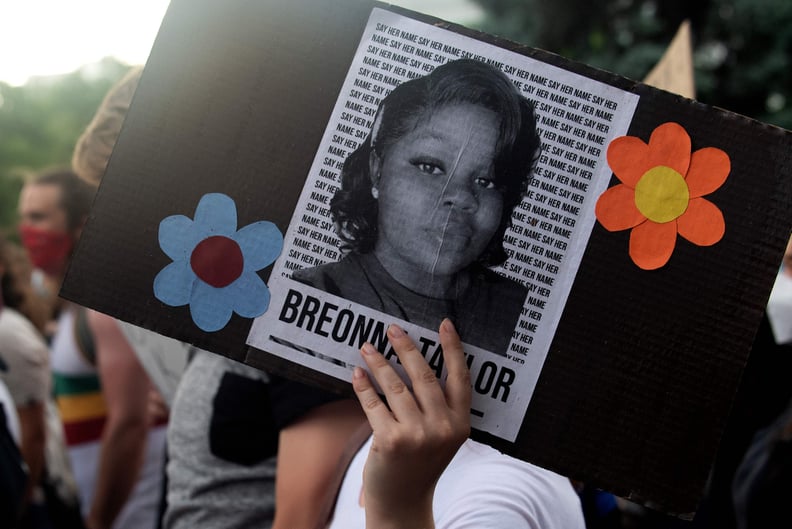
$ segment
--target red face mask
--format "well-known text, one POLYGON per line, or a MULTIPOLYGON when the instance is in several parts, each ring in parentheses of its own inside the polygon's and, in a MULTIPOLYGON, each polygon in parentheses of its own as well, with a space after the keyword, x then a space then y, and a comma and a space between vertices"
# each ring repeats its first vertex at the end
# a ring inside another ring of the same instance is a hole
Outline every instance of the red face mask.
POLYGON ((73 247, 74 242, 70 234, 66 232, 57 232, 24 225, 19 228, 21 241, 27 252, 33 265, 49 275, 57 275, 62 273, 73 247))

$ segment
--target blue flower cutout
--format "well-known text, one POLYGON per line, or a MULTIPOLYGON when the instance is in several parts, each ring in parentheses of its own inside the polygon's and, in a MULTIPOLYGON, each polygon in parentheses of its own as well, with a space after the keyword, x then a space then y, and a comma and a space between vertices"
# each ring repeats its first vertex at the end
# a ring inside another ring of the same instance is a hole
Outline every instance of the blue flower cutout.
POLYGON ((276 260, 283 247, 283 235, 273 223, 265 221, 255 222, 237 231, 237 213, 234 201, 224 194, 214 193, 204 195, 199 202, 193 220, 183 215, 174 215, 161 220, 159 227, 159 241, 162 251, 174 261, 159 272, 154 281, 154 293, 157 299, 170 306, 181 306, 189 304, 192 319, 199 328, 208 333, 224 328, 234 312, 245 318, 253 318, 265 312, 269 304, 270 294, 267 286, 256 273, 276 260))

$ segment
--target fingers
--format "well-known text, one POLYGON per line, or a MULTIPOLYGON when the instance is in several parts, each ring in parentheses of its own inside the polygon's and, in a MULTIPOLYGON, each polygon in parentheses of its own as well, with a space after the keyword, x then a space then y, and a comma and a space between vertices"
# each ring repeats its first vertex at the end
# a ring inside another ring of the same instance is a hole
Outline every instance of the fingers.
POLYGON ((412 339, 397 325, 390 325, 388 329, 388 338, 408 376, 414 393, 419 405, 423 409, 430 408, 434 401, 442 404, 446 401, 436 373, 427 363, 423 355, 416 347, 412 339))
POLYGON ((422 412, 434 414, 439 410, 450 408, 453 413, 465 416, 469 414, 471 398, 470 377, 460 339, 451 321, 446 318, 441 324, 439 333, 445 361, 449 374, 445 391, 441 387, 434 370, 430 368, 423 356, 409 336, 397 325, 391 325, 388 329, 388 337, 412 384, 412 392, 386 359, 368 343, 360 350, 372 374, 382 389, 392 412, 384 404, 363 370, 357 368, 353 378, 353 386, 366 413, 383 421, 392 420, 394 416, 399 420, 406 420, 422 412))
MULTIPOLYGON (((385 421, 389 418, 395 417, 400 421, 410 420, 420 414, 419 408, 408 387, 402 378, 384 357, 370 343, 366 343, 361 349, 362 355, 373 376, 379 385, 387 400, 390 412, 382 402, 378 403, 373 401, 373 397, 366 393, 366 402, 361 401, 362 405, 378 417, 385 421)), ((397 326, 391 326, 388 330, 388 337, 402 362, 402 353, 414 361, 417 356, 422 362, 422 357, 410 339, 397 326)), ((372 386, 371 392, 376 395, 376 391, 372 386)), ((363 384, 370 383, 367 379, 363 384)))
POLYGON ((448 373, 445 391, 449 407, 461 413, 468 414, 471 406, 471 386, 470 373, 466 363, 461 341, 450 319, 444 319, 440 326, 439 333, 443 352, 444 360, 448 373))
POLYGON ((360 367, 354 367, 352 384, 354 391, 369 422, 373 430, 378 431, 389 424, 393 420, 392 415, 374 387, 364 369, 360 367))

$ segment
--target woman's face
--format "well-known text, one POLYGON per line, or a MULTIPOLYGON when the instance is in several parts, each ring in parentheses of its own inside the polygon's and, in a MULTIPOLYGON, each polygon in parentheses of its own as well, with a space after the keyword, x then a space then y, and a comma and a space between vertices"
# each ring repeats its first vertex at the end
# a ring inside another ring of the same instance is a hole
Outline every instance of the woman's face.
POLYGON ((410 275, 452 276, 475 261, 487 246, 499 226, 503 205, 503 194, 495 186, 493 168, 499 121, 495 113, 483 107, 468 103, 445 105, 429 116, 419 119, 415 127, 393 144, 385 148, 381 158, 373 155, 371 162, 372 181, 379 194, 378 236, 374 253, 393 276, 409 288, 410 275))

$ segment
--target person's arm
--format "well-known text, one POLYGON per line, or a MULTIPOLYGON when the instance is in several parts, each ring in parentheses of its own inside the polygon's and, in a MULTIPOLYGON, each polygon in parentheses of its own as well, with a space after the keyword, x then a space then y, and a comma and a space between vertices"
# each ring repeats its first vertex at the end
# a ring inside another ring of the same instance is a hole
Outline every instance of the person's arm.
POLYGON ((331 402, 317 407, 281 430, 279 439, 276 475, 276 505, 275 518, 272 529, 315 529, 319 523, 328 493, 335 492, 328 490, 338 469, 338 461, 354 432, 367 420, 358 403, 353 398, 331 402))
POLYGON ((94 311, 88 311, 88 320, 94 339, 103 395, 106 402, 108 414, 101 441, 100 457, 96 480, 94 497, 86 522, 89 529, 104 529, 110 527, 127 500, 136 482, 143 462, 149 422, 147 409, 150 384, 148 377, 115 320, 108 316, 94 311))
POLYGON ((435 486, 440 476, 470 433, 471 383, 460 339, 450 321, 446 319, 441 324, 439 333, 448 376, 445 390, 411 339, 396 324, 388 328, 389 340, 412 383, 412 392, 385 358, 368 343, 361 350, 365 362, 387 398, 387 405, 383 402, 364 370, 358 366, 353 373, 353 386, 373 430, 373 440, 364 471, 364 503, 367 529, 434 529, 432 504, 435 486))
POLYGON ((16 407, 20 425, 20 450, 24 460, 28 467, 29 478, 25 497, 29 498, 34 486, 40 482, 44 466, 46 438, 45 404, 41 402, 32 402, 26 405, 16 407))

